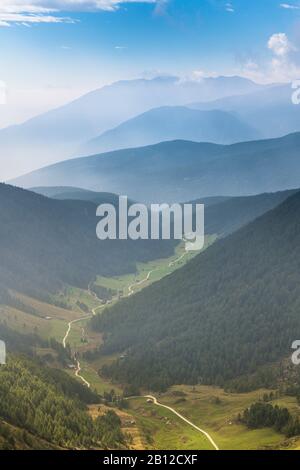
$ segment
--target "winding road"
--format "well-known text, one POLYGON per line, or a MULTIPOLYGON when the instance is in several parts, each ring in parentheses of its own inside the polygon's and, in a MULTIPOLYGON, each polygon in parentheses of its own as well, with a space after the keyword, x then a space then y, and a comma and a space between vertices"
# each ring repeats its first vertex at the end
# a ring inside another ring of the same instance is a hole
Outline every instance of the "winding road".
POLYGON ((184 252, 180 257, 169 263, 168 267, 172 267, 175 264, 182 260, 188 253, 189 252, 184 252))
MULTIPOLYGON (((68 328, 64 338, 63 339, 62 343, 64 348, 66 348, 66 342, 68 337, 71 330, 72 325, 77 322, 80 322, 86 319, 89 319, 93 316, 91 315, 87 315, 87 316, 74 320, 68 323, 68 328)), ((81 379, 84 384, 89 388, 90 388, 90 384, 84 377, 80 375, 81 367, 79 360, 76 357, 76 362, 77 366, 75 372, 75 376, 81 379)))
POLYGON ((154 405, 168 409, 170 411, 177 416, 182 420, 195 429, 201 433, 207 438, 214 448, 215 450, 219 450, 219 448, 211 436, 204 430, 197 426, 179 413, 173 408, 169 406, 161 404, 162 403, 158 402, 157 398, 151 395, 147 395, 143 398, 149 399, 153 401, 154 405))
POLYGON ((77 368, 75 372, 75 376, 81 379, 85 385, 89 388, 91 387, 90 383, 82 376, 80 375, 81 367, 79 360, 77 358, 77 368))
MULTIPOLYGON (((72 325, 91 318, 96 315, 96 311, 100 309, 105 307, 105 304, 101 304, 100 306, 96 307, 91 310, 92 313, 83 317, 74 320, 68 323, 68 325, 67 330, 62 342, 64 348, 66 348, 66 342, 71 331, 72 325)), ((76 364, 77 366, 75 372, 75 376, 81 379, 82 382, 90 389, 91 385, 81 374, 80 376, 81 369, 82 371, 80 362, 76 357, 76 364)), ((100 303, 101 299, 90 289, 89 285, 88 290, 93 297, 97 299, 100 303)))
MULTIPOLYGON (((215 450, 219 450, 219 448, 211 436, 207 432, 196 425, 190 421, 170 406, 164 405, 158 401, 156 397, 152 395, 145 395, 144 398, 152 400, 154 405, 164 408, 170 411, 178 417, 183 421, 195 429, 206 437, 213 446, 215 450)), ((67 331, 64 337, 62 342, 65 349, 66 347, 66 342, 70 333, 73 324, 92 318, 92 316, 96 315, 96 311, 100 309, 105 307, 106 305, 101 303, 101 306, 96 307, 91 310, 92 313, 81 318, 73 320, 68 323, 67 331)), ((150 270, 145 278, 135 283, 128 286, 128 292, 127 297, 128 297, 134 294, 134 287, 138 286, 148 281, 152 273, 160 268, 150 270)), ((75 356, 76 364, 75 376, 81 379, 81 380, 89 389, 92 385, 79 373, 82 371, 80 361, 75 356)), ((187 253, 183 253, 180 257, 169 263, 168 267, 171 267, 185 257, 187 253)), ((92 291, 89 285, 88 289, 89 293, 97 300, 101 302, 101 301, 95 292, 92 291)))
POLYGON ((127 297, 128 297, 134 294, 134 292, 133 288, 138 286, 146 282, 150 279, 151 274, 157 270, 158 269, 152 269, 154 270, 150 270, 147 275, 146 278, 132 284, 128 286, 128 292, 127 297))
MULTIPOLYGON (((133 288, 138 286, 146 282, 150 279, 150 277, 155 271, 159 270, 159 268, 155 268, 157 269, 150 270, 145 278, 139 281, 128 286, 128 293, 127 297, 128 297, 134 294, 134 290, 133 288)), ((168 264, 168 267, 171 267, 183 259, 187 254, 187 252, 185 252, 173 261, 168 264)))
MULTIPOLYGON (((92 316, 95 316, 97 311, 106 307, 106 304, 102 304, 96 307, 91 310, 92 313, 81 318, 70 321, 68 324, 66 333, 62 341, 63 347, 66 348, 67 340, 71 331, 73 324, 92 318, 92 316)), ((160 268, 156 268, 149 271, 146 277, 143 279, 128 286, 128 293, 126 297, 129 297, 135 293, 134 288, 141 285, 148 281, 153 273, 160 268)), ((85 385, 86 385, 90 388, 90 384, 81 374, 80 376, 81 366, 79 361, 76 357, 77 367, 75 372, 75 376, 81 379, 85 385)), ((185 257, 187 253, 185 252, 180 256, 173 261, 169 263, 168 267, 171 267, 185 257)), ((103 302, 91 288, 89 283, 88 291, 98 302, 103 302)))
POLYGON ((62 341, 63 347, 66 348, 66 342, 71 330, 73 324, 80 322, 87 319, 89 319, 93 316, 90 314, 83 317, 73 320, 72 321, 68 323, 67 331, 62 341))
MULTIPOLYGON (((106 306, 105 304, 101 304, 101 305, 96 307, 91 310, 92 314, 89 314, 85 316, 78 319, 76 319, 68 323, 68 325, 67 330, 62 342, 64 348, 66 348, 66 342, 71 330, 73 324, 79 322, 89 319, 96 315, 96 311, 100 309, 100 308, 104 308, 106 306)), ((101 300, 96 294, 96 293, 91 290, 89 286, 88 288, 88 292, 98 301, 101 302, 101 300)))

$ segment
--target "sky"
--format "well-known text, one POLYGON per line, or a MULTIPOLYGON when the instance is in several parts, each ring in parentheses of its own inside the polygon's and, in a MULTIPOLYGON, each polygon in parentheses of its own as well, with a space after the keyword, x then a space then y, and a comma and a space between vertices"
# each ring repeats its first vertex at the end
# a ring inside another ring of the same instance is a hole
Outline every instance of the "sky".
POLYGON ((242 75, 259 82, 280 82, 300 78, 300 0, 284 3, 278 0, 40 0, 0 0, 0 102, 5 100, 6 106, 0 106, 0 127, 20 122, 43 111, 58 106, 91 90, 118 80, 161 75, 177 75, 185 79, 199 80, 204 76, 229 75, 242 75))

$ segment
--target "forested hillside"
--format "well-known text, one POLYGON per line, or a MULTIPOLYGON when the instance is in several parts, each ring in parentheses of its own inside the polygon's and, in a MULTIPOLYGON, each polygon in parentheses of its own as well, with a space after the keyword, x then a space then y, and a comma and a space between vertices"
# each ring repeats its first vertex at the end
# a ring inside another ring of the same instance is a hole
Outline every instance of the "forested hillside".
POLYGON ((201 382, 222 384, 226 381, 243 374, 255 372, 259 366, 276 361, 290 354, 292 342, 299 337, 300 331, 300 192, 289 198, 279 206, 237 232, 217 242, 178 271, 134 296, 125 300, 93 319, 93 327, 105 333, 104 351, 109 354, 119 352, 126 355, 103 371, 118 380, 158 390, 174 383, 197 383, 201 382))
MULTIPOLYGON (((236 197, 228 198, 212 204, 206 205, 205 200, 203 202, 205 205, 205 234, 216 234, 219 236, 225 236, 232 233, 253 220, 274 208, 298 190, 291 190, 281 192, 260 194, 254 196, 236 197)), ((208 198, 209 200, 214 198, 208 198)))
POLYGON ((49 187, 44 187, 30 188, 30 190, 41 195, 55 199, 64 200, 73 200, 88 201, 93 202, 98 205, 104 203, 109 203, 117 207, 119 200, 119 196, 115 194, 111 193, 90 191, 81 188, 69 187, 51 186, 49 187))
POLYGON ((97 274, 113 275, 136 271, 136 261, 145 261, 171 255, 175 245, 173 241, 147 240, 132 241, 128 240, 116 240, 99 241, 96 236, 96 225, 99 220, 96 216, 96 204, 88 201, 61 201, 49 199, 40 195, 0 183, 0 256, 1 260, 0 269, 0 285, 40 297, 59 288, 64 283, 87 288, 90 281, 94 279, 97 274))
POLYGON ((125 441, 120 429, 120 420, 112 411, 94 421, 87 413, 86 404, 95 399, 94 395, 65 374, 51 369, 39 367, 35 362, 24 357, 9 356, 8 363, 0 368, 0 418, 11 425, 16 426, 45 441, 64 448, 112 448, 122 446, 125 441))

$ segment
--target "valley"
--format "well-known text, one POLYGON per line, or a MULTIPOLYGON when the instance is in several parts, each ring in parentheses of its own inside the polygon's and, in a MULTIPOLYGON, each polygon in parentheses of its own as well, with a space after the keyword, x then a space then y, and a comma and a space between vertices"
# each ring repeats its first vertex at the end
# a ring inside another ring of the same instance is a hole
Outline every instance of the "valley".
MULTIPOLYGON (((172 257, 147 263, 140 263, 136 274, 121 276, 113 278, 98 277, 94 285, 114 290, 117 294, 110 303, 105 304, 91 289, 85 290, 66 286, 63 291, 53 296, 52 302, 64 304, 67 308, 63 308, 31 298, 25 295, 14 293, 17 297, 32 313, 19 310, 4 306, 1 307, 1 323, 15 331, 25 334, 39 335, 47 341, 54 340, 62 344, 63 348, 70 350, 73 360, 65 369, 70 377, 74 377, 85 386, 94 390, 102 396, 114 389, 114 393, 122 395, 123 391, 121 387, 106 380, 97 372, 102 360, 106 363, 111 359, 106 357, 96 361, 87 361, 80 358, 82 353, 99 346, 102 337, 89 328, 89 319, 104 308, 108 308, 116 303, 123 297, 127 297, 176 270, 194 256, 194 252, 186 252, 182 243, 172 257), (87 314, 83 312, 82 308, 91 312, 87 314)), ((130 411, 120 412, 112 403, 109 407, 102 405, 95 405, 93 409, 97 409, 97 417, 112 409, 118 414, 125 423, 125 432, 132 434, 132 424, 127 430, 128 422, 135 419, 130 411)), ((57 357, 51 347, 35 347, 35 355, 41 359, 48 357, 47 361, 51 360, 52 366, 61 368, 57 357)), ((136 426, 133 442, 129 438, 130 444, 134 448, 141 448, 143 440, 143 427, 136 426), (133 443, 137 440, 138 444, 133 443)), ((213 243, 215 237, 207 237, 206 247, 213 243)), ((96 412, 91 412, 94 420, 96 412)))
MULTIPOLYGON (((238 421, 238 415, 254 402, 261 401, 266 393, 271 390, 259 389, 253 392, 241 393, 226 392, 221 388, 209 386, 190 386, 182 385, 172 387, 165 392, 158 394, 158 400, 164 406, 174 409, 192 422, 198 424, 213 436, 214 441, 222 450, 255 449, 287 449, 292 450, 300 447, 300 440, 296 438, 287 439, 280 433, 267 428, 255 430, 248 430, 243 424, 238 421)), ((196 430, 165 408, 157 408, 154 404, 152 398, 146 396, 142 397, 128 398, 121 406, 127 417, 125 421, 134 434, 133 448, 160 449, 210 449, 214 447, 205 436, 199 436, 196 430)), ((134 277, 128 276, 108 279, 97 278, 97 284, 118 291, 118 299, 113 299, 110 305, 101 305, 93 309, 94 314, 105 307, 110 308, 123 297, 130 297, 134 292, 134 285, 137 292, 161 277, 170 274, 170 268, 175 269, 186 263, 185 254, 179 248, 175 256, 167 260, 140 265, 138 272, 134 277)), ((117 359, 115 355, 101 357, 93 361, 80 360, 81 368, 79 378, 84 383, 101 394, 108 393, 113 389, 116 394, 121 396, 124 391, 123 386, 105 378, 99 373, 99 369, 117 359)), ((75 323, 70 335, 70 344, 79 353, 87 350, 87 344, 91 347, 98 345, 99 337, 93 338, 94 332, 89 329, 89 323, 87 319, 75 323), (86 344, 82 344, 82 327, 86 330, 86 344)), ((274 398, 274 404, 287 407, 300 419, 300 409, 295 398, 289 398, 284 395, 274 398)), ((213 243, 213 237, 208 244, 213 243)), ((101 405, 98 409, 103 410, 101 405)))
MULTIPOLYGON (((271 392, 262 387, 259 382, 254 391, 248 389, 238 393, 233 389, 239 387, 238 382, 229 390, 220 387, 199 385, 175 385, 179 382, 167 381, 162 387, 160 374, 151 386, 148 381, 129 384, 118 371, 120 367, 128 371, 130 378, 131 354, 127 355, 126 347, 107 347, 107 339, 113 340, 115 335, 109 336, 97 326, 104 321, 118 328, 118 334, 126 333, 127 323, 135 314, 135 308, 127 315, 126 308, 147 297, 153 289, 157 291, 149 305, 154 305, 160 298, 160 289, 163 284, 163 296, 168 295, 169 285, 173 285, 177 275, 181 280, 181 288, 172 294, 172 301, 182 302, 182 289, 185 279, 189 279, 188 293, 194 282, 198 282, 200 270, 193 271, 201 259, 205 265, 207 256, 230 242, 230 237, 223 237, 235 231, 233 237, 239 236, 239 228, 257 217, 258 225, 265 212, 268 218, 278 206, 298 196, 294 190, 281 193, 269 194, 245 198, 218 198, 207 201, 206 225, 208 233, 202 254, 185 251, 184 243, 178 244, 171 256, 154 259, 145 262, 137 261, 135 272, 108 276, 98 275, 85 288, 64 283, 44 299, 37 299, 25 293, 10 290, 13 301, 8 305, 2 305, 0 329, 7 328, 27 338, 30 344, 34 344, 34 354, 37 359, 66 373, 85 388, 101 397, 99 404, 92 404, 92 417, 104 415, 107 410, 113 410, 121 420, 121 429, 130 436, 126 445, 130 448, 163 449, 219 449, 298 448, 300 443, 295 437, 287 438, 281 433, 268 427, 260 429, 249 429, 238 419, 238 415, 256 401, 261 402, 265 394, 271 392), (183 273, 189 269, 188 277, 183 273)), ((271 403, 288 408, 294 417, 300 416, 296 396, 289 396, 274 384, 276 397, 271 403)), ((143 335, 143 328, 154 314, 149 312, 136 338, 143 335)), ((187 297, 182 308, 186 315, 191 297, 187 297)), ((177 311, 177 306, 172 312, 169 323, 170 328, 177 311)), ((151 333, 153 340, 158 331, 154 326, 151 333)), ((103 197, 95 194, 85 194, 88 198, 103 197)), ((151 379, 151 367, 147 365, 149 378, 151 379)), ((157 356, 158 362, 163 366, 162 357, 157 356)), ((71 205, 70 200, 65 202, 63 198, 61 203, 71 205)), ((200 294, 199 288, 190 295, 200 294)), ((51 265, 47 276, 51 279, 51 265)), ((137 317, 137 324, 130 327, 134 329, 140 321, 137 317)), ((146 339, 142 347, 148 348, 146 339)), ((190 367, 188 360, 186 368, 187 373, 190 367)), ((143 377, 141 364, 139 375, 143 377)), ((142 311, 146 314, 148 310, 143 307, 142 311)), ((71 197, 69 191, 65 198, 71 197)), ((149 349, 147 355, 151 357, 149 349)))
MULTIPOLYGON (((0 451, 42 450, 51 464, 108 465, 122 464, 136 469, 140 464, 203 464, 204 457, 221 459, 223 450, 300 451, 300 154, 300 0, 285 3, 275 0, 0 0, 0 47, 1 51, 0 102, 0 451)), ((18 452, 6 452, 3 459, 9 463, 24 457, 18 452)), ((27 452, 25 458, 37 463, 36 453, 27 452)), ((262 452, 258 460, 270 460, 271 452, 262 452)), ((298 456, 294 451, 279 455, 298 456)))
MULTIPOLYGON (((89 296, 88 306, 91 310, 90 314, 71 320, 67 325, 67 329, 62 341, 64 349, 68 343, 72 351, 80 354, 81 351, 85 352, 93 349, 99 347, 101 340, 101 335, 90 329, 89 320, 105 308, 109 308, 116 304, 122 299, 133 295, 154 282, 158 281, 178 269, 195 256, 196 252, 186 252, 183 243, 176 250, 175 254, 169 258, 146 263, 139 263, 137 266, 137 273, 129 275, 115 277, 111 278, 97 277, 94 287, 100 286, 112 290, 117 293, 107 303, 96 297, 89 289, 86 293, 71 289, 67 289, 64 300, 74 305, 78 302, 77 298, 86 300, 89 296)), ((94 365, 88 365, 83 360, 82 364, 83 374, 86 369, 89 370, 88 375, 90 375, 94 365)), ((214 241, 215 237, 211 236, 206 239, 205 249, 214 241)), ((99 379, 97 370, 93 369, 97 376, 96 384, 95 388, 99 391, 99 379)), ((57 340, 61 339, 58 336, 57 340)), ((103 393, 103 386, 101 390, 103 393)))
MULTIPOLYGON (((226 392, 220 388, 211 386, 172 386, 167 392, 159 395, 159 401, 165 405, 173 407, 185 417, 204 428, 213 438, 221 450, 287 449, 291 450, 300 448, 300 438, 287 439, 281 434, 268 428, 249 430, 237 420, 238 414, 254 402, 262 400, 264 394, 269 391, 262 389, 252 392, 240 394, 226 392)), ((152 403, 149 403, 143 398, 129 400, 129 410, 143 429, 143 436, 149 448, 168 449, 210 449, 207 440, 202 441, 196 433, 191 429, 181 425, 172 414, 162 409, 157 410, 152 403)), ((289 399, 283 397, 274 401, 280 406, 285 406, 294 411, 300 416, 300 411, 295 399, 289 399)))
MULTIPOLYGON (((98 277, 95 284, 113 290, 119 294, 108 304, 102 304, 91 291, 68 287, 54 298, 56 302, 60 301, 73 308, 67 310, 38 301, 23 295, 19 297, 24 304, 40 312, 40 317, 12 309, 3 308, 1 318, 8 326, 19 331, 37 333, 46 339, 52 337, 71 348, 72 354, 76 354, 74 369, 69 369, 68 374, 101 395, 113 391, 120 396, 125 392, 123 386, 111 381, 99 374, 100 367, 116 359, 116 356, 103 356, 95 360, 80 359, 82 354, 99 346, 102 337, 90 328, 89 319, 94 315, 100 313, 103 308, 110 308, 122 299, 130 296, 175 271, 196 255, 192 253, 186 253, 182 244, 172 257, 144 264, 140 263, 136 274, 108 278, 98 277), (86 314, 80 310, 78 304, 87 306, 91 313, 86 314)), ((244 395, 226 393, 220 389, 209 387, 173 386, 165 393, 157 395, 159 402, 174 409, 192 422, 201 426, 210 433, 221 448, 256 448, 256 441, 260 443, 260 447, 286 446, 291 447, 296 446, 297 442, 285 442, 280 434, 274 433, 269 430, 249 431, 235 422, 237 413, 264 394, 264 390, 244 395)), ((197 430, 167 409, 156 406, 146 398, 128 398, 119 412, 117 403, 110 405, 122 419, 122 428, 135 436, 129 444, 130 448, 162 449, 210 449, 214 448, 205 435, 200 436, 197 430)), ((98 414, 109 408, 105 405, 95 405, 98 414)), ((37 354, 43 356, 48 352, 42 348, 37 350, 37 354)), ((206 247, 213 243, 215 237, 210 237, 206 243, 206 247)))

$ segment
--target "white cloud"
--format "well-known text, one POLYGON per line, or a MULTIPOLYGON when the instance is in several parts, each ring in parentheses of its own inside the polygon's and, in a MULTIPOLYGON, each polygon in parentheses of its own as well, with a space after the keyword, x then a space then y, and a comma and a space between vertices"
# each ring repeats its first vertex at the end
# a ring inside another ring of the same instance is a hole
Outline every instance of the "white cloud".
POLYGON ((236 12, 235 11, 234 7, 233 7, 232 3, 228 2, 227 4, 226 2, 225 9, 226 11, 232 13, 236 12))
POLYGON ((69 22, 73 23, 77 21, 67 17, 60 16, 61 11, 70 13, 74 12, 99 11, 116 11, 122 4, 129 3, 139 3, 160 4, 162 0, 0 0, 0 26, 9 26, 12 24, 22 24, 27 26, 31 23, 62 23, 69 22))
POLYGON ((284 3, 282 3, 281 5, 280 3, 280 7, 285 9, 294 10, 300 10, 300 6, 299 5, 284 3))
POLYGON ((273 52, 276 56, 283 57, 287 55, 287 54, 295 49, 285 33, 276 33, 271 36, 268 42, 268 48, 273 51, 273 52))
POLYGON ((271 55, 267 61, 264 54, 244 59, 241 63, 241 67, 235 72, 241 75, 261 83, 290 82, 300 77, 300 71, 299 62, 300 64, 299 50, 295 45, 288 37, 285 33, 276 33, 270 37, 266 45, 271 55))
POLYGON ((271 62, 269 66, 269 73, 274 81, 291 81, 298 77, 300 73, 299 67, 297 63, 297 49, 293 43, 289 40, 288 36, 284 33, 276 33, 271 36, 268 42, 268 48, 272 51, 273 55, 271 62))

